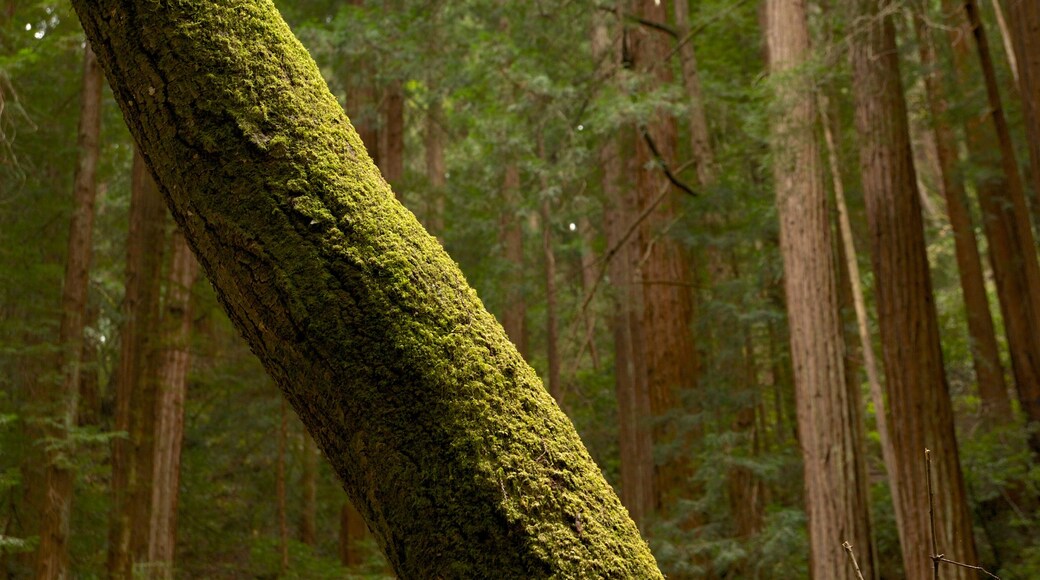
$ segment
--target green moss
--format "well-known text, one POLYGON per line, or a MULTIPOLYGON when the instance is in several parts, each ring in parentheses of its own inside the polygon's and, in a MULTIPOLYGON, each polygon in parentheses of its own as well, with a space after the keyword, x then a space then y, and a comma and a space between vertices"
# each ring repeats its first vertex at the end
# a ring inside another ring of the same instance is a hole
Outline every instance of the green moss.
POLYGON ((229 315, 315 437, 401 577, 488 578, 660 578, 652 555, 567 420, 442 248, 395 199, 309 57, 269 2, 182 0, 157 3, 122 0, 77 0, 76 6, 133 131, 229 315), (165 96, 142 110, 128 103, 149 101, 141 78, 161 78, 165 96))

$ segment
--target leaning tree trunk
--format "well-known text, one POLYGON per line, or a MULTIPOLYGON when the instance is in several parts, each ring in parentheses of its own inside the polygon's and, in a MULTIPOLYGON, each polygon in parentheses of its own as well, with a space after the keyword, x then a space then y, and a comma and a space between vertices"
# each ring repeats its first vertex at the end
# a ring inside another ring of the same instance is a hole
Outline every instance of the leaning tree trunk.
POLYGON ((776 103, 773 127, 773 159, 792 359, 794 374, 799 438, 803 461, 805 495, 808 506, 811 575, 815 578, 857 578, 840 546, 846 541, 855 546, 866 578, 873 576, 874 560, 869 521, 868 496, 858 391, 847 387, 843 355, 845 350, 823 169, 814 125, 816 110, 810 78, 800 70, 809 60, 809 32, 805 0, 770 0, 767 4, 767 36, 770 59, 770 74, 774 76, 776 103))
MULTIPOLYGON (((932 579, 932 563, 928 557, 933 553, 928 510, 920 508, 928 501, 924 457, 926 447, 933 451, 936 513, 935 528, 939 550, 952 559, 970 563, 977 561, 966 492, 959 465, 952 410, 943 366, 936 313, 924 241, 922 216, 911 152, 906 106, 900 76, 894 29, 887 0, 857 0, 855 16, 865 29, 853 36, 852 53, 856 124, 860 137, 860 156, 876 286, 878 315, 890 416, 889 424, 896 457, 894 469, 900 486, 892 491, 908 580, 932 579)), ((943 578, 969 578, 969 574, 959 568, 948 567, 943 570, 943 578)))
POLYGON ((175 216, 231 318, 315 438, 399 577, 662 577, 645 542, 567 420, 442 248, 394 198, 310 57, 268 0, 196 1, 167 4, 129 0, 78 0, 75 6, 113 86, 117 101, 175 216))

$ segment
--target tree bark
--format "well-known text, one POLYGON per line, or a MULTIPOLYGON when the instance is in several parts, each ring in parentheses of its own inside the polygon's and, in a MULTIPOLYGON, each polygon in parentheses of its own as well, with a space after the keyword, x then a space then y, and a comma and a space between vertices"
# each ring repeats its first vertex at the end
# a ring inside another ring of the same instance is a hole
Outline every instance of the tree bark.
POLYGON ((405 128, 404 109, 405 100, 402 84, 398 79, 386 85, 382 102, 383 129, 380 133, 382 152, 380 156, 382 162, 380 166, 383 177, 392 186, 399 186, 404 173, 404 132, 405 128))
POLYGON ((302 543, 311 546, 315 546, 317 542, 317 511, 318 453, 314 441, 308 433, 302 433, 302 469, 300 487, 303 497, 299 525, 299 538, 302 543))
POLYGON ((77 1, 75 7, 105 68, 124 115, 175 216, 231 318, 315 438, 397 574, 403 577, 662 577, 646 545, 570 424, 443 250, 393 197, 313 62, 270 3, 245 0, 222 2, 199 0, 171 5, 125 0, 77 1))
POLYGON ((563 397, 560 370, 557 293, 556 280, 556 260, 552 234, 551 209, 549 200, 543 200, 541 207, 541 220, 543 252, 545 263, 546 297, 546 320, 548 373, 547 387, 559 405, 563 406, 563 397))
MULTIPOLYGON (((636 265, 642 297, 641 303, 643 331, 650 340, 644 342, 646 378, 651 414, 655 418, 654 443, 669 443, 678 436, 678 429, 667 416, 680 406, 680 391, 696 386, 698 361, 691 328, 693 315, 692 280, 688 257, 681 243, 671 237, 670 229, 679 210, 675 196, 668 196, 641 225, 636 240, 636 265)), ((661 163, 674 163, 677 137, 675 119, 664 111, 656 111, 646 123, 633 131, 635 153, 633 166, 636 198, 632 220, 657 200, 661 191, 671 186, 661 167, 661 163), (658 153, 652 152, 648 140, 652 140, 658 153)), ((667 39, 661 32, 635 26, 627 34, 634 69, 643 76, 650 87, 667 86, 672 80, 671 70, 663 64, 669 51, 667 39)), ((657 506, 669 512, 688 479, 689 463, 684 456, 663 458, 657 464, 655 489, 657 506)), ((647 21, 666 22, 666 7, 655 0, 635 0, 633 13, 647 21)))
MULTIPOLYGON (((985 33, 979 22, 975 0, 944 0, 944 7, 955 19, 950 31, 955 67, 961 87, 977 82, 970 72, 970 48, 967 38, 974 36, 988 100, 988 109, 969 119, 966 125, 967 143, 972 160, 982 167, 976 186, 1007 337, 1013 372, 1021 407, 1031 425, 1040 421, 1040 271, 1022 183, 1001 102, 985 33)), ((1034 453, 1040 453, 1040 436, 1034 433, 1029 440, 1034 453)))
POLYGON ((47 437, 43 500, 35 565, 35 577, 43 580, 70 578, 68 548, 74 477, 69 432, 76 427, 81 378, 90 266, 92 257, 92 241, 95 211, 96 175, 99 153, 103 79, 101 69, 88 42, 84 54, 83 79, 77 140, 78 156, 73 189, 73 213, 70 223, 67 258, 61 302, 61 317, 59 331, 59 367, 62 382, 41 388, 45 406, 55 421, 41 432, 47 437))
POLYGON ((792 360, 810 542, 810 569, 813 578, 857 578, 840 546, 846 541, 856 546, 859 563, 866 577, 873 577, 874 561, 870 528, 864 442, 861 437, 858 391, 848 389, 843 358, 845 347, 840 314, 831 231, 818 142, 815 133, 816 107, 810 78, 800 70, 809 60, 809 32, 805 0, 769 0, 767 7, 767 35, 776 106, 772 131, 772 147, 792 360))
POLYGON ((142 459, 152 454, 155 394, 154 351, 157 325, 165 214, 162 198, 140 152, 135 152, 131 180, 130 229, 128 237, 125 293, 122 306, 123 321, 120 330, 120 356, 113 381, 115 393, 114 429, 127 435, 112 440, 112 501, 108 558, 109 575, 121 578, 132 578, 134 564, 145 559, 149 534, 146 504, 150 505, 150 456, 147 466, 142 459))
MULTIPOLYGON (((1032 184, 1032 212, 1040 212, 1040 4, 1034 0, 1005 0, 1010 23, 1010 34, 1017 59, 1012 59, 1012 70, 1016 71, 1022 101, 1023 115, 1031 164, 1032 184)), ((994 4, 999 16, 1001 6, 994 0, 994 4)))
MULTIPOLYGON (((855 18, 864 28, 852 37, 853 82, 857 127, 860 137, 860 157, 869 226, 890 419, 890 429, 896 455, 896 475, 899 486, 893 493, 907 578, 913 580, 932 578, 932 546, 928 511, 920 508, 928 498, 925 474, 924 449, 933 451, 936 488, 936 534, 940 551, 953 559, 969 563, 977 561, 972 529, 958 457, 951 405, 944 372, 923 233, 923 225, 910 144, 907 116, 889 1, 857 0, 855 18)), ((944 568, 944 578, 969 578, 964 569, 944 568)))
POLYGON ((711 137, 708 132, 708 116, 704 110, 704 92, 701 88, 701 78, 697 70, 697 57, 693 49, 693 38, 687 38, 690 34, 690 0, 674 0, 675 18, 675 27, 680 39, 686 41, 679 48, 679 61, 682 69, 683 87, 690 102, 687 108, 687 120, 690 124, 690 150, 697 165, 697 182, 702 188, 714 183, 717 170, 715 166, 715 153, 711 145, 711 137))
POLYGON ((173 578, 176 541, 176 523, 179 492, 182 440, 184 433, 184 409, 188 375, 191 365, 190 341, 192 321, 191 289, 198 275, 198 265, 182 233, 176 229, 172 235, 170 263, 158 350, 159 367, 154 428, 155 452, 153 467, 148 547, 148 559, 151 578, 173 578))
POLYGON ((1005 422, 1011 419, 1011 408, 983 275, 983 270, 977 244, 956 148, 957 140, 947 120, 948 107, 938 72, 932 35, 927 27, 925 5, 919 2, 915 5, 913 21, 917 38, 922 66, 926 71, 925 86, 935 140, 942 191, 947 203, 947 212, 954 238, 956 259, 964 301, 972 354, 984 416, 991 421, 1005 422))
POLYGON ((529 357, 528 340, 528 333, 526 321, 527 309, 524 276, 524 244, 522 219, 519 212, 520 200, 520 176, 518 166, 512 162, 506 165, 503 186, 504 204, 506 208, 500 219, 500 240, 506 264, 505 302, 503 306, 502 324, 507 335, 524 358, 529 357))
MULTIPOLYGON (((614 253, 603 256, 608 262, 608 273, 614 290, 613 301, 615 306, 612 327, 614 338, 615 389, 618 407, 620 475, 621 500, 638 526, 644 529, 655 506, 653 444, 649 422, 650 410, 645 381, 642 326, 640 322, 641 291, 636 284, 635 269, 638 259, 634 242, 628 239, 630 223, 625 218, 637 214, 632 197, 632 188, 622 180, 626 168, 617 136, 608 136, 598 153, 603 195, 605 200, 604 227, 608 246, 614 253)), ((611 39, 605 16, 595 21, 592 40, 593 58, 602 64, 604 78, 612 74, 619 65, 620 53, 611 39)))

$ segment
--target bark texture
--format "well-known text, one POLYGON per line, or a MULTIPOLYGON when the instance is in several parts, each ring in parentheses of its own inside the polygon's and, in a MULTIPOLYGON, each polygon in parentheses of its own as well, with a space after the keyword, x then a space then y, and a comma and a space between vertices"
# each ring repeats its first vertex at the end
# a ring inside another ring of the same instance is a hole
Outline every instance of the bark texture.
MULTIPOLYGON (((1033 0, 1003 0, 1006 2, 1010 33, 1017 58, 1012 60, 1012 69, 1017 71, 1030 158, 1033 187, 1032 192, 1032 207, 1034 214, 1040 211, 1040 144, 1040 3, 1033 0)), ((995 1, 995 7, 1000 15, 1000 5, 995 1)))
POLYGON ((947 118, 948 107, 938 73, 933 37, 926 23, 926 6, 919 2, 915 7, 914 22, 922 66, 929 72, 924 80, 935 143, 941 187, 947 205, 947 212, 954 239, 957 267, 964 299, 973 360, 984 415, 989 419, 1004 422, 1011 418, 1011 407, 983 276, 983 270, 956 148, 957 140, 947 118))
MULTIPOLYGON (((987 106, 966 123, 967 146, 972 159, 982 170, 977 172, 976 187, 1008 341, 1013 373, 1021 406, 1028 420, 1033 423, 1040 421, 1040 271, 1024 191, 1000 97, 986 34, 979 22, 976 0, 944 0, 944 5, 954 19, 950 32, 955 66, 961 86, 977 85, 977 76, 971 73, 970 39, 974 38, 983 76, 987 106)), ((1040 452, 1040 436, 1035 434, 1029 439, 1034 452, 1040 452)))
POLYGON ((123 320, 120 330, 120 353, 114 379, 115 401, 114 427, 128 436, 113 439, 112 460, 112 506, 109 536, 108 568, 111 576, 131 578, 135 563, 144 560, 149 536, 148 523, 151 494, 151 475, 155 393, 155 343, 158 317, 165 214, 162 198, 140 152, 135 152, 131 181, 130 228, 128 236, 125 292, 122 307, 123 320))
POLYGON ((172 235, 170 264, 163 310, 158 358, 159 370, 155 407, 154 452, 148 546, 148 562, 151 576, 155 578, 173 578, 176 542, 176 521, 179 493, 181 454, 184 431, 184 410, 188 375, 191 365, 190 339, 192 320, 191 289, 197 277, 198 265, 182 233, 178 229, 172 235))
POLYGON ((68 548, 73 487, 73 474, 67 438, 69 431, 76 427, 84 345, 83 333, 87 317, 87 294, 92 253, 92 238, 95 214, 96 174, 99 152, 103 78, 100 66, 88 42, 84 53, 83 80, 77 141, 78 157, 73 190, 73 210, 69 233, 68 249, 61 304, 61 318, 59 331, 61 383, 42 390, 45 403, 55 420, 56 425, 45 428, 43 434, 50 439, 47 446, 39 535, 40 543, 37 549, 34 573, 36 577, 44 580, 69 578, 68 548))
POLYGON ((809 33, 805 0, 770 0, 767 5, 767 39, 776 97, 772 147, 792 360, 810 542, 810 562, 812 578, 857 578, 841 546, 846 540, 856 546, 857 556, 865 577, 873 577, 874 559, 870 531, 864 442, 861 437, 858 390, 849 390, 845 375, 844 358, 845 348, 835 270, 835 261, 819 145, 815 133, 816 108, 811 80, 802 69, 809 60, 809 33))
MULTIPOLYGON (((642 330, 645 334, 644 347, 646 383, 651 415, 655 421, 654 443, 670 443, 680 436, 669 416, 680 407, 680 391, 696 386, 698 361, 691 328, 693 316, 692 276, 686 251, 670 232, 678 212, 678 201, 674 194, 660 199, 661 192, 669 192, 672 186, 661 167, 662 163, 674 163, 677 139, 675 118, 663 110, 655 112, 645 124, 634 128, 634 155, 630 169, 634 176, 636 199, 628 219, 633 220, 646 209, 652 213, 641 224, 635 239, 635 268, 641 288, 642 330), (648 138, 656 145, 657 153, 651 150, 648 138)), ((646 27, 636 26, 628 30, 628 45, 634 69, 644 76, 650 87, 667 86, 672 80, 670 69, 662 64, 671 50, 666 35, 646 27)), ((657 506, 669 511, 681 489, 687 485, 689 464, 684 456, 660 458, 656 467, 655 491, 657 506)), ((646 21, 667 22, 666 6, 655 0, 634 0, 633 12, 646 21)))
POLYGON ((317 441, 397 574, 403 577, 662 577, 647 547, 570 424, 442 248, 395 199, 312 61, 269 1, 195 1, 167 5, 129 0, 80 1, 74 5, 104 66, 127 121, 172 210, 229 315, 317 441))
MULTIPOLYGON (((859 0, 855 3, 857 20, 864 28, 852 37, 852 54, 856 123, 860 138, 860 159, 869 228, 886 383, 891 434, 896 456, 895 474, 900 485, 893 493, 907 578, 917 580, 932 578, 932 545, 926 501, 928 497, 924 459, 925 448, 932 449, 936 499, 938 550, 954 560, 976 562, 976 551, 959 462, 950 401, 944 371, 924 240, 922 216, 911 152, 906 107, 899 71, 898 54, 888 1, 859 0)), ((944 568, 944 578, 968 578, 972 575, 959 568, 944 568)))

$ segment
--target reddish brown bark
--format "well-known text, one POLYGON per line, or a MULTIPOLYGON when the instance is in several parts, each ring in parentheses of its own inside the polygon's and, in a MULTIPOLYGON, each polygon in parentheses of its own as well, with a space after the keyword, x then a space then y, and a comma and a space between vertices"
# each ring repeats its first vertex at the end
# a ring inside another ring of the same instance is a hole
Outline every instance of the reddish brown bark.
POLYGON ((817 115, 811 80, 798 70, 810 60, 809 35, 806 0, 770 0, 767 4, 767 36, 770 59, 770 74, 774 76, 776 104, 772 132, 772 147, 791 350, 810 542, 810 569, 813 578, 857 578, 840 547, 846 540, 856 547, 860 566, 867 578, 873 575, 874 561, 870 530, 864 442, 862 435, 858 389, 849 390, 844 365, 845 344, 840 314, 831 229, 820 152, 814 125, 817 115))
MULTIPOLYGON (((635 240, 639 261, 636 265, 642 296, 641 302, 643 331, 650 340, 644 341, 646 380, 651 413, 655 418, 655 443, 668 443, 677 436, 676 427, 666 417, 680 406, 680 391, 696 386, 697 356, 691 329, 693 309, 690 261, 680 243, 671 237, 670 230, 678 210, 678 199, 670 195, 642 222, 635 240)), ((633 166, 636 197, 632 219, 660 198, 658 193, 672 187, 660 164, 674 164, 677 137, 675 119, 663 111, 657 111, 644 125, 635 128, 633 166), (652 152, 649 141, 654 143, 657 153, 652 152)), ((662 65, 670 51, 668 38, 660 32, 643 27, 634 27, 628 30, 629 47, 634 69, 644 75, 650 86, 665 86, 672 82, 671 70, 662 65)), ((657 465, 656 494, 658 506, 668 512, 688 479, 688 462, 682 457, 663 458, 657 465)), ((667 22, 666 6, 653 0, 635 0, 633 13, 646 21, 667 22)))
MULTIPOLYGON (((404 94, 401 81, 393 81, 385 87, 382 103, 382 110, 383 124, 380 132, 381 148, 380 158, 382 162, 379 166, 383 176, 391 186, 398 186, 404 173, 404 131, 405 125, 404 112, 404 94)), ((401 195, 395 191, 395 195, 401 195)))
POLYGON ((123 321, 120 330, 120 358, 114 377, 115 402, 114 427, 128 436, 113 439, 112 460, 112 486, 113 500, 109 541, 108 565, 111 577, 131 578, 134 563, 146 557, 149 529, 150 487, 155 396, 154 347, 158 313, 164 227, 166 209, 150 173, 139 153, 135 155, 131 184, 130 225, 127 247, 126 286, 122 307, 123 321))
POLYGON ((61 304, 61 318, 59 332, 59 367, 61 371, 61 383, 41 388, 41 398, 53 421, 42 433, 51 440, 47 446, 39 534, 40 542, 36 552, 35 577, 42 579, 62 579, 70 577, 68 549, 74 474, 67 440, 69 432, 76 426, 81 378, 90 265, 92 257, 92 239, 95 210, 96 184, 95 180, 99 151, 102 88, 103 84, 102 73, 95 56, 88 43, 84 54, 83 79, 77 140, 78 156, 73 191, 73 212, 70 224, 67 256, 61 304))
MULTIPOLYGON (((641 322, 641 287, 636 284, 635 268, 638 259, 634 243, 630 240, 631 216, 636 214, 633 189, 623 179, 627 165, 622 155, 619 139, 611 137, 599 149, 599 163, 602 173, 601 181, 605 203, 604 226, 608 248, 605 257, 613 291, 614 314, 611 323, 614 340, 614 361, 615 387, 618 409, 620 472, 620 497, 632 518, 644 530, 655 507, 653 444, 649 421, 650 411, 645 379, 644 337, 641 322)), ((595 60, 601 64, 603 77, 611 76, 620 64, 619 44, 612 41, 606 17, 600 15, 593 28, 592 45, 595 60)))
MULTIPOLYGON (((1019 85, 1031 164, 1031 171, 1033 184, 1031 201, 1034 214, 1040 211, 1040 4, 1034 0, 1005 0, 1007 7, 1009 30, 1017 59, 1011 62, 1013 70, 1017 67, 1019 85)), ((995 0, 994 3, 999 15, 1000 6, 995 0)))
POLYGON ((913 19, 923 67, 929 71, 925 78, 925 88, 930 111, 943 194, 946 200, 950 225, 953 233, 958 270, 964 300, 973 359, 984 415, 991 419, 1005 421, 1011 417, 1011 409, 983 275, 983 270, 967 200, 967 196, 956 150, 957 140, 947 120, 948 107, 938 73, 933 39, 925 21, 925 6, 919 3, 913 19))
MULTIPOLYGON (((950 31, 955 65, 960 86, 969 86, 976 81, 970 70, 970 38, 974 37, 989 106, 966 124, 967 144, 972 161, 985 169, 977 174, 976 186, 1007 337, 1013 372, 1021 406, 1030 424, 1040 421, 1040 271, 1022 183, 1000 97, 986 35, 978 20, 977 6, 974 0, 944 0, 944 7, 953 16, 955 25, 950 31)), ((1035 435, 1030 439, 1034 452, 1040 450, 1040 438, 1035 435)))
MULTIPOLYGON (((935 490, 935 509, 941 516, 934 521, 939 550, 954 560, 976 562, 976 552, 953 426, 953 416, 944 371, 923 232, 923 223, 910 143, 907 116, 889 1, 857 0, 856 19, 864 28, 851 39, 857 129, 860 136, 860 158, 876 285, 878 317, 885 368, 891 434, 896 455, 895 468, 898 487, 893 492, 904 562, 909 580, 932 579, 932 540, 928 511, 921 508, 929 493, 925 478, 924 449, 932 449, 934 480, 941 483, 935 490)), ((967 572, 953 567, 944 569, 944 578, 970 578, 967 572)))
POLYGON ((149 574, 156 578, 173 578, 182 444, 184 432, 184 409, 188 375, 191 365, 190 341, 192 321, 191 289, 198 275, 198 265, 181 231, 177 228, 171 236, 171 255, 157 356, 159 368, 155 406, 154 453, 148 547, 149 574))
POLYGON ((348 567, 357 566, 363 563, 361 544, 367 530, 363 519, 356 509, 348 502, 343 505, 340 516, 339 551, 340 560, 343 565, 348 567))
POLYGON ((505 301, 502 319, 503 326, 508 336, 525 358, 529 357, 526 317, 527 309, 524 285, 524 270, 523 225, 518 211, 520 202, 520 174, 516 163, 508 163, 505 169, 503 188, 503 195, 506 208, 500 219, 500 238, 506 263, 505 301))

